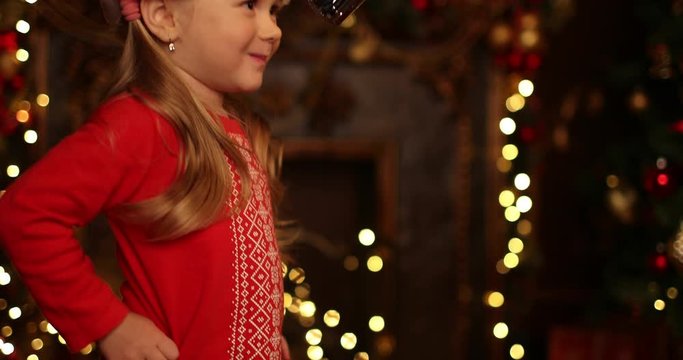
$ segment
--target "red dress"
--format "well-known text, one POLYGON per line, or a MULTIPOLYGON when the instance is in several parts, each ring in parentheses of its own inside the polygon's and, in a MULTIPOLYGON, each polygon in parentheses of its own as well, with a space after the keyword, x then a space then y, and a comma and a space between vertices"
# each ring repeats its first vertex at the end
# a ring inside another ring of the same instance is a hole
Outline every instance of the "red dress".
MULTIPOLYGON (((146 240, 144 228, 126 223, 109 214, 118 204, 135 202, 155 196, 168 187, 176 176, 179 142, 169 123, 159 115, 131 96, 121 96, 106 103, 75 133, 65 139, 11 185, 0 201, 0 241, 46 317, 60 333, 74 352, 101 338, 118 325, 129 311, 148 317, 178 345, 181 360, 208 359, 279 359, 281 347, 281 323, 283 313, 281 263, 275 238, 267 177, 250 148, 249 142, 237 121, 222 118, 226 130, 240 147, 248 163, 252 182, 252 194, 245 209, 204 229, 170 241, 150 242, 146 240), (122 299, 118 298, 106 283, 95 274, 92 264, 74 237, 74 227, 82 226, 102 211, 107 215, 117 242, 117 258, 126 280, 121 289, 122 299)), ((234 205, 239 195, 239 178, 234 178, 236 186, 229 201, 234 205)))

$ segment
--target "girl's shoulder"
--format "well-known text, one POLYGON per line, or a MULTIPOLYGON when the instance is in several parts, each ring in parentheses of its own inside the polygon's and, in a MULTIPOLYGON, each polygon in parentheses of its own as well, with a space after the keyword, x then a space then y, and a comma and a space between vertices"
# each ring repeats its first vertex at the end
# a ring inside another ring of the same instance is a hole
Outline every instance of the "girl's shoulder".
POLYGON ((110 98, 103 102, 91 115, 88 122, 105 127, 117 133, 133 133, 138 136, 155 132, 168 127, 168 123, 157 113, 145 103, 143 99, 136 95, 129 93, 121 93, 110 98))
POLYGON ((130 93, 121 93, 108 99, 99 106, 92 115, 92 120, 105 119, 105 120, 132 121, 130 120, 137 121, 145 119, 151 119, 159 117, 154 111, 137 96, 130 93))

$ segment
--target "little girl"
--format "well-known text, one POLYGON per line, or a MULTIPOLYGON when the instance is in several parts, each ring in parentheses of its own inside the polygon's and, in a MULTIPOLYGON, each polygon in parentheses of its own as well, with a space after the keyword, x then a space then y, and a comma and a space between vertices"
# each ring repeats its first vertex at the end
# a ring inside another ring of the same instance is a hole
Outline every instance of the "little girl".
POLYGON ((169 359, 280 359, 282 355, 281 324, 283 311, 281 265, 275 234, 272 203, 277 199, 276 163, 265 124, 227 104, 224 94, 257 90, 261 86, 264 69, 278 48, 282 34, 275 20, 283 0, 120 0, 121 11, 128 24, 128 33, 112 95, 76 133, 65 139, 7 189, 0 201, 0 241, 48 320, 55 326, 74 352, 95 341, 106 359, 156 360, 169 359), (116 238, 118 261, 126 280, 119 299, 99 277, 74 236, 74 227, 83 226, 100 212, 106 215, 116 238))

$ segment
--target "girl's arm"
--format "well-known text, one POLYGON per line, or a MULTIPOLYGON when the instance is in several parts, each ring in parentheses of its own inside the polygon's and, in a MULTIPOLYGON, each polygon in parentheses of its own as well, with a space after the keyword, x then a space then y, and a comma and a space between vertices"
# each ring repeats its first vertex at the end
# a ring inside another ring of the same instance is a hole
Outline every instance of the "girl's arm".
POLYGON ((129 311, 105 282, 96 275, 93 265, 74 236, 74 228, 86 224, 99 213, 127 200, 141 181, 151 157, 154 143, 150 138, 156 136, 155 118, 148 109, 140 105, 102 110, 74 134, 66 138, 12 184, 0 200, 0 243, 19 272, 23 280, 44 314, 66 340, 70 350, 77 351, 89 343, 102 338, 122 323, 129 311))

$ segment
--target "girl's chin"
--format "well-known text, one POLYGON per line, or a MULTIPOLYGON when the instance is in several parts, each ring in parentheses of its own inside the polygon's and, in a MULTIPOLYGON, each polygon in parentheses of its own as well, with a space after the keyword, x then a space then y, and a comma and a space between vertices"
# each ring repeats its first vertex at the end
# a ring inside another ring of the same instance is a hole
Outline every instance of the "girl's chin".
POLYGON ((261 88, 262 84, 262 81, 260 81, 250 84, 241 84, 240 86, 236 87, 231 87, 222 91, 225 93, 251 93, 257 91, 261 88))

